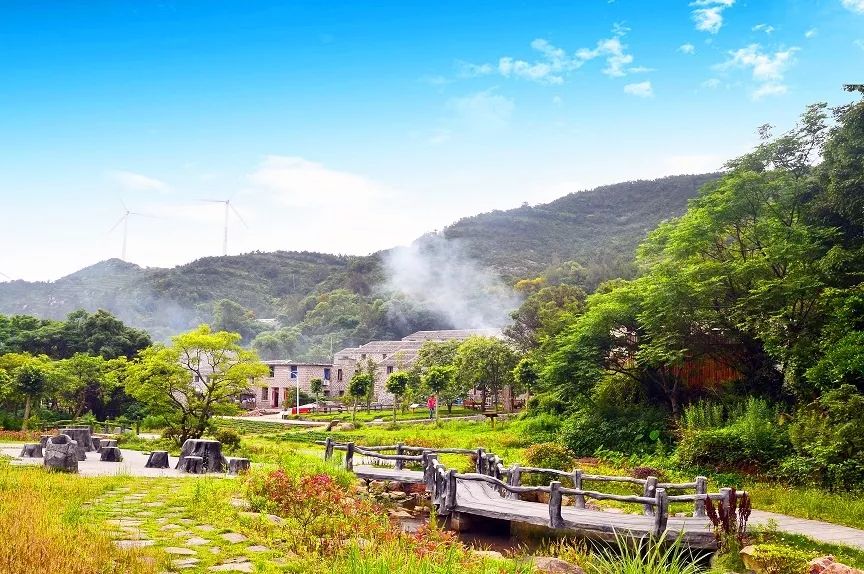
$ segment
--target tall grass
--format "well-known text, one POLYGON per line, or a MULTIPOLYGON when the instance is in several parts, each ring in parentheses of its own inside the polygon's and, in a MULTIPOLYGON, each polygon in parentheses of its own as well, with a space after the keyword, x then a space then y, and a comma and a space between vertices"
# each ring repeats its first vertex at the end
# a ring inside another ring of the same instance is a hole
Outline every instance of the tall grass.
POLYGON ((702 569, 699 565, 699 557, 682 544, 680 538, 670 542, 663 537, 659 539, 643 538, 636 542, 630 541, 616 534, 616 548, 606 548, 593 555, 586 565, 588 572, 592 574, 698 574, 702 569))
POLYGON ((90 513, 81 503, 122 482, 123 478, 109 479, 89 479, 77 476, 51 473, 39 467, 13 468, 0 462, 0 565, 2 574, 150 574, 156 567, 138 551, 117 549, 104 530, 100 530, 90 513))

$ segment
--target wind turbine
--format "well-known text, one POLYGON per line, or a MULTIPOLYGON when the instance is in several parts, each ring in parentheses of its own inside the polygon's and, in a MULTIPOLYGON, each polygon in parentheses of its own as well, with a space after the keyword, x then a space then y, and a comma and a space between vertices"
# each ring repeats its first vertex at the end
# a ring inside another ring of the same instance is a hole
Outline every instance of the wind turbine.
POLYGON ((231 198, 223 200, 213 199, 202 199, 201 201, 212 203, 221 203, 225 205, 223 237, 223 256, 227 255, 228 247, 228 233, 230 214, 233 211, 236 216, 243 225, 248 229, 248 226, 240 214, 231 204, 231 198))
POLYGON ((128 233, 128 221, 130 216, 153 217, 146 214, 130 211, 121 198, 120 202, 123 206, 124 212, 120 219, 110 228, 108 232, 109 234, 122 224, 123 226, 122 248, 121 255, 121 260, 125 261, 126 257, 128 233))
POLYGON ((4 277, 6 280, 11 281, 12 281, 12 278, 4 273, 0 272, 0 276, 4 277))

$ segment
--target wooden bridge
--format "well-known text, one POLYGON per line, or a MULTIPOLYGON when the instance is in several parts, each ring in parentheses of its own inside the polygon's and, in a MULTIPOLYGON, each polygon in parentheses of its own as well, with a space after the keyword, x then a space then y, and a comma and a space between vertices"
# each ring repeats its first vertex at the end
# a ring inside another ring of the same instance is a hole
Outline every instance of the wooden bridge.
POLYGON ((432 449, 402 445, 363 447, 350 443, 336 443, 329 439, 318 443, 325 445, 325 459, 331 459, 334 451, 345 451, 344 466, 361 478, 425 484, 439 515, 448 516, 470 515, 535 525, 592 538, 608 540, 617 536, 640 538, 651 535, 681 538, 683 543, 694 548, 715 549, 716 543, 711 524, 705 513, 705 500, 710 498, 728 506, 732 489, 724 488, 716 493, 707 493, 707 479, 701 476, 688 483, 662 483, 655 477, 640 478, 586 474, 582 470, 569 471, 513 465, 506 467, 498 456, 479 449, 432 449), (641 506, 640 514, 623 514, 593 510, 586 507, 586 499, 617 501, 641 506), (475 473, 460 473, 441 464, 438 459, 439 454, 469 454, 475 461, 475 473), (632 484, 642 488, 642 495, 620 495, 585 489, 584 482, 632 484), (522 486, 522 477, 531 473, 558 478, 545 486, 522 486), (670 516, 669 505, 674 502, 693 503, 692 516, 670 516), (522 495, 548 498, 548 503, 532 502, 520 499, 522 495), (355 464, 355 457, 372 464, 355 464), (562 479, 573 487, 563 486, 562 479), (565 504, 565 495, 572 505, 565 504))

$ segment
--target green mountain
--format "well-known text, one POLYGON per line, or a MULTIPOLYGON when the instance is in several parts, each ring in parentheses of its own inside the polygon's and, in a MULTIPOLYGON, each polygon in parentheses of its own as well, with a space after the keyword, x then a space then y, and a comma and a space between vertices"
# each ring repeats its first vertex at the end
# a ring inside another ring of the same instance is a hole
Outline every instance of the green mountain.
MULTIPOLYGON (((146 329, 158 340, 203 321, 226 320, 224 305, 217 318, 216 308, 227 299, 240 305, 247 319, 258 326, 248 329, 249 338, 270 327, 296 328, 299 348, 309 348, 310 342, 303 343, 304 337, 323 337, 326 331, 342 333, 336 344, 349 343, 360 337, 400 336, 415 328, 447 328, 459 321, 411 297, 392 293, 401 286, 388 281, 397 248, 362 257, 342 256, 305 252, 257 252, 225 257, 207 257, 170 269, 144 268, 112 258, 52 282, 14 281, 0 284, 0 314, 30 314, 47 318, 61 318, 75 309, 107 309, 130 325, 146 329), (255 319, 279 317, 278 324, 267 327, 255 319)), ((636 244, 662 220, 683 214, 688 199, 695 196, 699 187, 718 174, 671 176, 656 180, 621 183, 567 195, 550 203, 482 214, 459 220, 438 234, 423 236, 416 243, 420 258, 427 245, 458 245, 458 256, 464 259, 463 271, 475 268, 490 277, 500 276, 507 285, 517 278, 535 276, 560 263, 575 260, 586 268, 590 283, 630 273, 629 265, 636 244)), ((489 295, 487 285, 478 285, 478 297, 489 295)), ((500 309, 497 317, 506 317, 506 309, 500 309)))

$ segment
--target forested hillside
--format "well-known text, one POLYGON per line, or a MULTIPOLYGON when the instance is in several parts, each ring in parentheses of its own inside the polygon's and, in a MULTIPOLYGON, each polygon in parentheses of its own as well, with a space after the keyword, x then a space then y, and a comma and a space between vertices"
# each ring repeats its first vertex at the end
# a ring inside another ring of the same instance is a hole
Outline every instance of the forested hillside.
MULTIPOLYGON (((604 279, 631 275, 634 248, 659 221, 683 214, 688 199, 696 196, 699 187, 717 175, 684 175, 649 181, 627 182, 574 193, 547 204, 483 214, 461 220, 439 233, 419 238, 416 258, 424 258, 423 245, 436 244, 439 257, 451 262, 450 244, 458 247, 463 276, 485 278, 459 290, 466 299, 466 309, 496 293, 494 308, 463 326, 460 314, 448 313, 390 281, 395 249, 363 257, 340 256, 305 252, 250 253, 236 256, 203 258, 172 269, 146 269, 115 259, 101 262, 53 282, 10 282, 0 284, 0 314, 28 314, 57 320, 78 309, 106 309, 130 325, 148 330, 157 341, 207 321, 243 333, 247 343, 266 330, 264 355, 320 357, 329 353, 329 347, 361 343, 372 337, 400 337, 416 329, 431 329, 500 323, 517 301, 512 295, 502 296, 520 278, 535 276, 571 260, 584 267, 583 280, 589 289, 604 279), (265 324, 259 319, 279 319, 265 324)), ((439 273, 437 261, 411 261, 424 267, 426 273, 439 273)))

